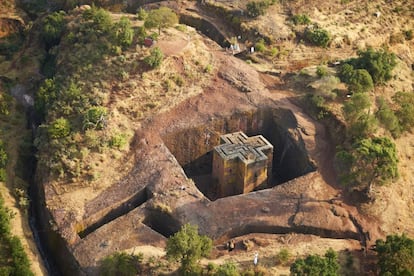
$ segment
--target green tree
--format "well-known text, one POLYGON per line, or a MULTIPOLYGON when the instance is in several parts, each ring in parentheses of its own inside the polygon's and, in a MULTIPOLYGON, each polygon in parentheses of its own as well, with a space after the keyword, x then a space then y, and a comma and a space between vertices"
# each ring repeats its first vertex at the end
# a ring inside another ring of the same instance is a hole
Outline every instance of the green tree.
POLYGON ((138 274, 139 270, 140 263, 142 262, 143 256, 142 254, 136 255, 131 255, 124 252, 117 252, 103 259, 100 267, 102 275, 107 276, 119 275, 120 276, 134 276, 138 274))
POLYGON ((363 69, 355 69, 351 74, 347 82, 349 92, 358 93, 366 92, 370 90, 374 87, 373 81, 370 74, 369 74, 367 70, 363 69))
POLYGON ((412 92, 398 92, 393 96, 393 100, 398 106, 398 107, 395 113, 399 120, 400 126, 403 131, 407 131, 411 130, 414 125, 414 93, 412 92))
POLYGON ((317 46, 323 47, 327 47, 331 39, 330 35, 327 30, 317 27, 313 28, 308 28, 305 32, 305 39, 310 43, 317 46))
POLYGON ((66 15, 64 11, 58 11, 60 12, 55 12, 50 14, 43 19, 42 26, 41 35, 48 48, 50 48, 55 45, 59 44, 61 36, 63 32, 65 24, 65 15, 66 15))
POLYGON ((164 57, 162 52, 160 48, 159 47, 155 47, 150 51, 150 55, 144 58, 144 62, 149 66, 152 68, 156 68, 160 66, 164 57))
POLYGON ((43 117, 47 115, 47 112, 51 107, 56 100, 57 98, 57 87, 55 83, 54 79, 46 79, 42 84, 36 93, 34 106, 37 112, 43 117))
POLYGON ((396 65, 396 58, 395 54, 389 52, 383 49, 376 51, 372 48, 368 48, 367 50, 363 51, 358 51, 358 58, 350 61, 354 68, 359 69, 364 69, 368 71, 372 78, 374 84, 382 84, 392 78, 391 72, 396 65))
POLYGON ((325 258, 317 255, 310 255, 303 259, 298 259, 291 265, 290 270, 291 274, 297 276, 333 276, 338 275, 339 265, 337 258, 337 253, 330 248, 325 254, 325 258))
POLYGON ((351 98, 351 99, 344 104, 342 109, 344 114, 344 116, 348 123, 352 124, 353 123, 357 121, 362 115, 367 113, 368 108, 371 106, 371 102, 368 95, 365 93, 355 93, 351 98))
POLYGON ((126 17, 125 16, 121 17, 120 21, 116 23, 114 27, 115 29, 115 35, 118 46, 119 45, 125 48, 131 45, 134 35, 134 31, 132 28, 130 20, 126 17))
POLYGON ((65 137, 69 135, 70 133, 70 124, 68 120, 64 118, 59 118, 54 121, 49 125, 48 130, 49 137, 50 137, 53 139, 57 139, 65 137))
POLYGON ((401 131, 401 127, 399 121, 399 119, 394 112, 389 106, 386 102, 384 98, 379 98, 378 101, 378 109, 376 113, 376 117, 378 118, 383 127, 387 129, 394 137, 398 137, 400 135, 401 131))
POLYGON ((194 268, 201 257, 205 257, 209 255, 212 248, 212 240, 206 236, 200 235, 198 233, 198 227, 186 224, 182 226, 181 230, 176 233, 168 239, 166 249, 166 254, 169 259, 172 260, 180 261, 181 265, 180 269, 183 274, 189 274, 194 268))
POLYGON ((398 276, 407 275, 414 275, 414 240, 407 237, 404 234, 400 236, 398 235, 390 235, 386 237, 386 241, 380 240, 376 240, 376 250, 378 254, 378 264, 380 268, 380 275, 398 276))
POLYGON ((162 29, 168 27, 172 26, 178 23, 178 18, 175 12, 170 9, 171 8, 163 7, 158 8, 160 9, 156 9, 149 12, 147 17, 143 25, 147 28, 156 28, 158 29, 158 33, 160 34, 162 29))
POLYGON ((340 177, 345 183, 365 189, 370 196, 374 184, 382 185, 393 179, 398 178, 398 162, 399 162, 395 145, 388 137, 375 137, 362 139, 354 143, 351 149, 339 151, 337 154, 337 158, 342 162, 343 169, 340 173, 340 177))

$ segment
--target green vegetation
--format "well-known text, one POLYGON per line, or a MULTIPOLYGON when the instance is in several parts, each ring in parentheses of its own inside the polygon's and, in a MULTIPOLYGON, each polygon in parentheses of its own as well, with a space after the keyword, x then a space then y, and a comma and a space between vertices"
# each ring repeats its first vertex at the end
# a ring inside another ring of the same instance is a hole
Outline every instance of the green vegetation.
POLYGON ((263 38, 260 39, 256 42, 254 46, 256 51, 259 52, 263 52, 267 49, 266 48, 265 42, 263 38))
POLYGON ((201 258, 209 255, 212 248, 212 240, 206 236, 201 236, 198 234, 198 230, 197 226, 193 226, 189 224, 185 224, 180 231, 176 233, 168 239, 167 243, 166 252, 168 259, 178 261, 181 263, 180 270, 183 275, 190 275, 193 271, 198 269, 198 262, 201 258))
POLYGON ((291 259, 291 254, 288 249, 283 248, 277 253, 276 258, 277 263, 284 265, 285 264, 291 259))
POLYGON ((398 158, 395 145, 388 137, 375 137, 362 139, 354 143, 351 148, 349 148, 342 150, 337 153, 337 159, 341 161, 340 173, 340 177, 343 183, 346 184, 364 189, 369 193, 371 192, 374 184, 382 185, 398 177, 398 158))
POLYGON ((313 26, 315 27, 311 28, 307 28, 304 35, 305 35, 305 39, 311 44, 317 46, 323 47, 327 47, 331 39, 330 34, 325 30, 321 28, 313 26))
POLYGON ((378 99, 378 109, 376 113, 376 117, 377 117, 381 125, 391 133, 393 137, 398 137, 401 133, 401 126, 398 118, 395 113, 390 107, 387 103, 384 98, 383 99, 382 97, 378 99))
POLYGON ((174 11, 166 7, 160 7, 159 9, 151 10, 148 14, 147 18, 145 20, 144 24, 145 28, 156 28, 158 29, 158 33, 160 34, 162 29, 173 25, 178 24, 178 18, 174 11))
POLYGON ((70 134, 70 123, 67 119, 63 118, 59 118, 51 123, 48 128, 49 137, 53 139, 57 139, 61 138, 66 137, 70 134))
POLYGON ((137 12, 137 18, 140 20, 146 20, 146 19, 148 16, 148 12, 144 9, 141 7, 140 7, 137 12))
POLYGON ((44 41, 45 42, 48 49, 55 45, 59 44, 65 25, 65 15, 66 15, 64 11, 60 11, 49 14, 45 17, 42 23, 42 27, 41 34, 44 41))
POLYGON ((307 25, 311 23, 311 21, 307 14, 296 14, 291 17, 291 21, 296 25, 307 25))
POLYGON ((393 100, 398 106, 394 114, 398 117, 401 130, 402 131, 410 131, 414 126, 414 93, 412 92, 398 92, 393 96, 393 100))
POLYGON ((377 85, 382 84, 391 79, 392 76, 391 73, 393 69, 396 65, 396 58, 394 54, 389 52, 385 49, 383 49, 376 51, 372 48, 368 48, 367 50, 363 51, 358 51, 358 58, 351 59, 347 63, 353 66, 354 69, 365 69, 370 74, 374 84, 377 85))
POLYGON ((133 41, 134 34, 134 30, 132 29, 130 20, 126 17, 122 16, 119 22, 115 23, 114 28, 115 39, 117 44, 124 48, 125 48, 131 45, 133 41))
POLYGON ((376 251, 377 251, 379 260, 378 263, 380 270, 380 275, 414 275, 414 240, 407 237, 404 234, 400 236, 398 235, 390 235, 386 237, 386 241, 380 240, 376 240, 376 251))
POLYGON ((150 67, 152 68, 156 68, 160 66, 164 57, 162 52, 160 48, 158 47, 156 47, 152 49, 151 48, 150 55, 144 58, 144 62, 150 67))
POLYGON ((364 69, 354 69, 353 65, 348 64, 344 64, 341 68, 339 74, 341 80, 347 84, 348 90, 352 93, 357 93, 366 92, 373 89, 374 85, 372 78, 368 71, 364 69))
POLYGON ((99 106, 96 106, 89 108, 84 115, 83 125, 83 129, 98 129, 100 130, 104 128, 107 115, 107 111, 105 107, 99 106))
POLYGON ((30 268, 30 263, 28 258, 20 241, 17 237, 12 235, 10 227, 10 220, 12 217, 11 211, 4 206, 4 199, 0 194, 0 241, 1 239, 0 248, 0 275, 22 275, 29 276, 34 275, 30 268))
POLYGON ((100 266, 102 275, 107 276, 117 275, 124 276, 132 276, 137 275, 140 271, 140 265, 143 259, 143 254, 135 255, 130 255, 124 252, 117 252, 103 259, 100 266))
POLYGON ((291 275, 300 276, 333 276, 338 275, 339 265, 337 258, 337 253, 330 248, 325 254, 325 258, 317 255, 310 255, 303 259, 298 259, 291 265, 290 269, 291 275))
POLYGON ((273 4, 277 1, 273 0, 264 0, 262 1, 251 1, 247 3, 246 7, 248 16, 254 18, 265 14, 267 9, 273 4))

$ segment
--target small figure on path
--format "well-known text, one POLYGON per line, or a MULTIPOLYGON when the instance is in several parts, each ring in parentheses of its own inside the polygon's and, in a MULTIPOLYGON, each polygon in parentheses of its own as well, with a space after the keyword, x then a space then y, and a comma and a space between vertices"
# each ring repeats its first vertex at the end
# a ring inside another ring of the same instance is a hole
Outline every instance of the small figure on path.
POLYGON ((254 256, 254 262, 253 260, 255 267, 257 265, 258 261, 258 253, 256 252, 254 256))

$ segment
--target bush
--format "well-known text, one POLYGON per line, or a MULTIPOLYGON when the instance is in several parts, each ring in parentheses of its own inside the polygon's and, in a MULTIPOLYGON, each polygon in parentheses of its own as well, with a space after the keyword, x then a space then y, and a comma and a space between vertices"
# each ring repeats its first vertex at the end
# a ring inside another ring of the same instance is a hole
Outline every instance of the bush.
POLYGON ((134 32, 131 26, 131 22, 130 21, 127 17, 123 16, 124 17, 121 17, 120 21, 116 23, 114 27, 115 29, 115 37, 117 44, 125 48, 131 45, 134 36, 134 32))
POLYGON ((280 250, 276 256, 276 261, 281 264, 286 264, 289 260, 291 257, 291 253, 286 249, 284 248, 280 250))
POLYGON ((331 249, 330 249, 325 253, 325 257, 321 257, 317 255, 310 255, 303 259, 298 259, 291 265, 290 270, 292 275, 311 275, 315 276, 318 275, 322 275, 331 276, 338 275, 339 265, 337 258, 337 253, 331 249))
POLYGON ((251 1, 247 3, 246 7, 248 16, 255 18, 266 13, 266 11, 270 5, 270 2, 265 0, 266 1, 251 1))
POLYGON ((398 92, 393 96, 393 100, 398 106, 398 107, 395 113, 399 120, 399 123, 402 131, 410 131, 414 126, 414 93, 412 92, 398 92))
POLYGON ((311 23, 311 21, 309 17, 305 14, 297 14, 293 16, 292 15, 291 21, 296 25, 307 25, 311 23))
POLYGON ((368 71, 372 78, 374 84, 383 84, 392 78, 391 72, 396 65, 396 56, 384 49, 376 51, 372 48, 368 48, 367 50, 363 51, 358 51, 358 58, 349 60, 349 63, 356 69, 364 69, 368 71))
POLYGON ((378 264, 380 268, 380 275, 414 275, 414 240, 410 239, 403 234, 402 236, 396 235, 390 235, 386 237, 386 241, 380 240, 376 240, 376 250, 378 254, 378 264))
POLYGON ((43 21, 41 33, 43 39, 46 44, 47 48, 50 48, 55 45, 59 44, 61 36, 63 32, 65 24, 65 18, 64 20, 65 15, 66 15, 64 11, 58 11, 60 12, 55 12, 45 17, 43 21))
POLYGON ((148 16, 148 12, 144 9, 141 7, 140 7, 137 12, 137 18, 140 20, 146 20, 146 19, 148 16))
POLYGON ((163 58, 163 54, 160 48, 156 47, 150 51, 150 55, 144 58, 144 62, 149 66, 152 68, 156 68, 160 66, 162 62, 163 58))
POLYGON ((57 119, 49 125, 48 130, 49 137, 53 139, 57 139, 65 137, 69 135, 71 130, 70 128, 70 124, 68 120, 64 118, 61 118, 57 119))
POLYGON ((110 138, 109 145, 110 147, 115 148, 121 149, 124 148, 127 143, 127 138, 125 134, 115 134, 110 138))
POLYGON ((258 52, 263 52, 267 49, 266 48, 265 44, 264 39, 260 39, 259 41, 255 43, 255 50, 258 52))
POLYGON ((308 28, 305 32, 305 38, 310 44, 322 47, 327 47, 330 41, 330 34, 325 30, 318 27, 314 28, 308 28))
POLYGON ((233 262, 226 262, 218 267, 217 270, 217 272, 213 275, 218 276, 238 276, 240 275, 236 266, 233 262))
POLYGON ((137 255, 130 255, 124 252, 117 252, 103 259, 101 263, 101 271, 102 275, 107 276, 117 275, 124 276, 134 276, 138 274, 139 270, 140 263, 142 262, 143 256, 142 254, 137 255))
POLYGON ((327 68, 324 66, 317 66, 316 71, 317 75, 320 77, 326 76, 328 73, 327 68))
POLYGON ((376 112, 376 116, 379 120, 379 121, 383 126, 385 128, 395 137, 399 136, 401 132, 401 127, 399 123, 399 119, 398 118, 394 112, 389 106, 386 102, 384 98, 381 98, 377 101, 379 101, 378 106, 378 111, 376 112))
POLYGON ((104 128, 106 124, 106 120, 107 112, 106 108, 101 106, 96 106, 88 109, 84 115, 83 125, 83 129, 102 129, 104 128))

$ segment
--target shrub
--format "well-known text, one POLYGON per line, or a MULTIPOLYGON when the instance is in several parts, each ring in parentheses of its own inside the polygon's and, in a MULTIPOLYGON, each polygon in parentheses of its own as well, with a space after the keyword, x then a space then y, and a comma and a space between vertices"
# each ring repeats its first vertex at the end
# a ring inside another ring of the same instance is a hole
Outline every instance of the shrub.
POLYGON ((327 75, 328 73, 327 68, 324 66, 319 66, 316 68, 316 72, 319 77, 322 77, 327 75))
POLYGON ((152 68, 156 68, 160 66, 162 62, 163 58, 163 54, 160 48, 156 47, 150 51, 150 55, 144 58, 144 62, 149 66, 152 68))
POLYGON ((121 17, 120 21, 116 23, 114 27, 115 29, 115 36, 117 44, 125 48, 131 45, 134 36, 134 32, 131 26, 131 22, 130 21, 127 17, 123 16, 124 17, 121 17))
POLYGON ((297 14, 291 17, 291 21, 296 25, 306 25, 311 23, 311 21, 309 17, 305 14, 297 14))
POLYGON ((399 119, 398 118, 394 112, 389 106, 386 102, 384 98, 380 98, 378 101, 379 101, 378 106, 378 110, 376 113, 377 118, 378 118, 380 123, 395 137, 398 137, 401 131, 401 127, 399 123, 399 119))
POLYGON ((88 109, 84 115, 83 126, 84 129, 91 129, 89 128, 96 129, 102 129, 104 128, 106 124, 106 120, 107 112, 106 108, 101 106, 96 106, 88 109))
POLYGON ((140 7, 137 12, 137 18, 140 20, 146 20, 146 19, 148 16, 148 12, 144 9, 141 7, 140 7))
POLYGON ((403 31, 403 33, 405 37, 406 40, 412 40, 414 36, 413 34, 413 30, 411 29, 409 30, 407 30, 403 31))
POLYGON ((305 32, 305 38, 310 44, 322 47, 327 47, 330 41, 330 34, 325 30, 318 27, 314 28, 308 28, 305 32))
POLYGON ((255 18, 261 15, 264 15, 266 11, 270 4, 268 0, 267 2, 266 0, 264 1, 251 1, 247 3, 246 7, 248 16, 255 18))
POLYGON ((368 48, 367 50, 363 51, 358 51, 358 58, 350 60, 350 64, 356 69, 364 69, 368 71, 372 78, 374 84, 383 84, 392 78, 391 72, 396 65, 396 58, 395 54, 391 53, 384 49, 376 51, 372 48, 368 48))
POLYGON ((331 276, 338 275, 339 264, 337 258, 337 253, 330 248, 325 254, 325 258, 317 255, 310 255, 303 259, 298 259, 291 265, 290 270, 292 275, 327 275, 331 276))
POLYGON ((353 71, 352 72, 347 82, 348 90, 353 93, 357 93, 366 92, 373 89, 374 86, 373 81, 370 74, 369 74, 367 70, 363 69, 357 69, 353 71))
POLYGON ((400 126, 402 131, 407 131, 411 130, 414 125, 414 93, 412 92, 398 92, 393 96, 393 100, 398 106, 398 107, 395 113, 398 117, 400 126))
POLYGON ((125 134, 115 134, 110 138, 109 145, 110 147, 115 148, 122 149, 127 143, 127 138, 125 134))
POLYGON ((386 237, 386 241, 380 240, 376 240, 376 250, 378 253, 378 264, 380 268, 380 275, 414 275, 414 240, 407 237, 404 234, 400 236, 398 235, 390 235, 386 237))
POLYGON ((55 45, 59 44, 61 36, 62 35, 65 24, 65 18, 64 20, 65 12, 63 11, 58 11, 60 12, 55 12, 45 17, 43 21, 41 33, 43 39, 46 44, 47 47, 50 48, 55 45))
POLYGON ((264 52, 266 49, 265 42, 263 38, 262 38, 257 42, 255 44, 255 50, 258 52, 264 52))
POLYGON ((238 276, 240 275, 236 266, 233 262, 226 262, 218 267, 217 270, 217 272, 213 275, 218 276, 238 276))
POLYGON ((68 120, 64 118, 60 118, 58 119, 57 119, 49 125, 48 130, 49 137, 53 139, 57 139, 65 137, 69 135, 70 133, 70 124, 68 120))
POLYGON ((142 262, 143 258, 143 254, 135 255, 130 255, 124 252, 117 252, 109 256, 108 256, 101 261, 101 271, 102 275, 107 276, 117 275, 124 276, 133 276, 138 274, 139 270, 140 263, 142 262))
POLYGON ((286 249, 284 248, 280 250, 276 256, 276 261, 281 264, 286 264, 289 260, 291 257, 291 253, 286 249))

